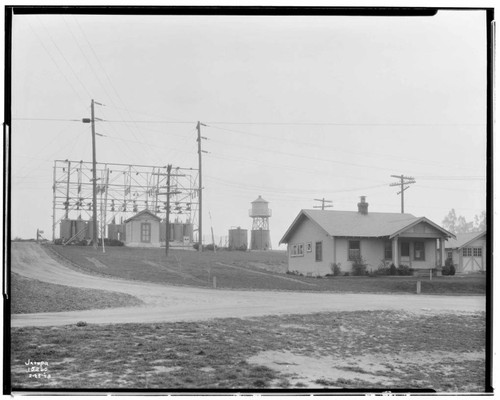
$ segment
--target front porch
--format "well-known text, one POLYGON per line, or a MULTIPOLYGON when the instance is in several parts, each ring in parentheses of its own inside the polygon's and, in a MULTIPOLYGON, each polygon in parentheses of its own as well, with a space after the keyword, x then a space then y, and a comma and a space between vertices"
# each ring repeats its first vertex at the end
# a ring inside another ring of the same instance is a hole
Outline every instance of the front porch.
POLYGON ((390 241, 390 245, 386 245, 386 259, 387 259, 398 268, 401 264, 407 266, 415 271, 415 274, 429 273, 429 270, 437 269, 437 273, 440 274, 440 271, 444 264, 445 257, 444 248, 440 257, 437 254, 437 240, 441 240, 441 248, 443 248, 444 238, 428 237, 424 237, 396 236, 390 241), (387 253, 390 251, 390 257, 387 253))

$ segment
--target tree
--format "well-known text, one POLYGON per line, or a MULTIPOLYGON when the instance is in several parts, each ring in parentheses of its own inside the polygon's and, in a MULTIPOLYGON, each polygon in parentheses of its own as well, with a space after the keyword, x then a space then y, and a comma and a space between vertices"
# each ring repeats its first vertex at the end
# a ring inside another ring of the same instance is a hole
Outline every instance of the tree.
POLYGON ((442 226, 447 230, 452 233, 457 234, 463 233, 476 232, 481 231, 486 229, 486 212, 482 210, 481 214, 474 216, 474 222, 468 222, 465 217, 461 216, 461 215, 457 217, 455 210, 451 209, 448 214, 442 221, 442 226))
POLYGON ((474 220, 474 229, 478 231, 482 231, 486 230, 486 212, 482 210, 481 214, 477 215, 475 215, 474 220))
POLYGON ((473 222, 467 222, 464 216, 459 216, 457 220, 456 231, 457 234, 472 232, 474 229, 473 222))
POLYGON ((457 217, 454 209, 451 209, 447 216, 446 216, 442 222, 443 227, 450 232, 455 234, 456 232, 457 217))

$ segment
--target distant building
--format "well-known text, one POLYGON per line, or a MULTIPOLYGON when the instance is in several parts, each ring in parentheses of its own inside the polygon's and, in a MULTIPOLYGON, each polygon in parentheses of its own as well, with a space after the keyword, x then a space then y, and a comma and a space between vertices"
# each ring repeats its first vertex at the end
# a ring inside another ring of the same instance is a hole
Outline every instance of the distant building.
POLYGON ((332 264, 338 264, 343 272, 351 272, 353 261, 360 257, 367 263, 367 269, 375 270, 381 265, 406 265, 421 272, 443 266, 444 252, 439 258, 436 251, 438 239, 442 246, 446 239, 456 237, 425 217, 416 217, 410 214, 390 213, 368 213, 368 204, 363 196, 358 204, 358 211, 301 210, 279 243, 288 244, 288 269, 305 275, 320 276, 332 273, 332 264))
POLYGON ((464 274, 478 272, 484 272, 486 269, 486 263, 485 259, 486 255, 486 231, 479 232, 457 234, 455 239, 447 239, 445 246, 447 258, 452 259, 457 274, 464 274))
POLYGON ((152 212, 146 209, 141 211, 130 218, 124 221, 125 225, 125 245, 133 247, 160 247, 160 223, 161 219, 152 212))

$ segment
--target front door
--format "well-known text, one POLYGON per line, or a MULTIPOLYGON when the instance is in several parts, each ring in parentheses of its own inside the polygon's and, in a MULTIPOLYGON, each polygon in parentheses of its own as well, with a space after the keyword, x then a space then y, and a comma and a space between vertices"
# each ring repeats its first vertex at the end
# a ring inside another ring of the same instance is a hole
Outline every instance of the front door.
POLYGON ((402 241, 401 244, 400 255, 401 253, 400 262, 402 264, 410 265, 410 243, 405 241, 402 241))

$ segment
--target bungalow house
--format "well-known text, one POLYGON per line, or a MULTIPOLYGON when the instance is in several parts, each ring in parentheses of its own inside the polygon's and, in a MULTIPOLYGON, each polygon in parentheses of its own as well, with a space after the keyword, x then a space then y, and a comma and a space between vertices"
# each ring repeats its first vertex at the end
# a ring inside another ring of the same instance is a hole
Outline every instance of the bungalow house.
POLYGON ((478 272, 484 272, 486 269, 486 231, 480 231, 482 232, 477 232, 457 234, 455 239, 448 239, 445 244, 445 247, 447 258, 452 259, 457 274, 462 274, 478 272))
POLYGON ((438 258, 436 252, 438 239, 442 246, 447 239, 455 236, 425 217, 416 217, 411 214, 368 212, 368 206, 363 195, 356 211, 301 210, 280 241, 288 244, 288 270, 312 276, 320 276, 332 273, 332 264, 337 264, 343 272, 351 272, 352 262, 361 257, 367 263, 367 270, 375 270, 382 265, 388 266, 393 263, 396 267, 406 265, 416 270, 427 270, 442 266, 439 260, 445 260, 444 253, 438 258))
POLYGON ((128 219, 124 221, 125 225, 125 245, 133 247, 160 247, 160 221, 162 220, 149 210, 145 209, 128 219))

